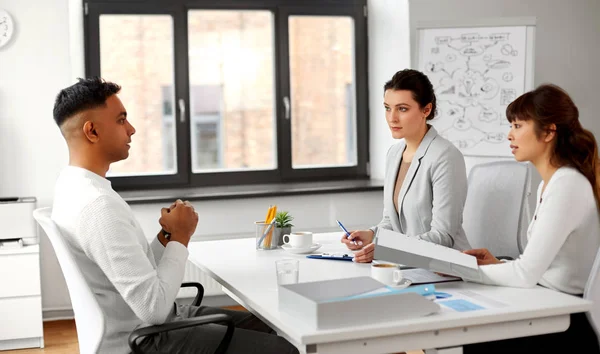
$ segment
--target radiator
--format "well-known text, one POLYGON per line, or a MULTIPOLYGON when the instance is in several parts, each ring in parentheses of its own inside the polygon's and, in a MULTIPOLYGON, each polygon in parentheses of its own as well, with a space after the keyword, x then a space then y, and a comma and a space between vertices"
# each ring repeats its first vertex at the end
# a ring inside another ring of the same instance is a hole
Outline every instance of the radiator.
MULTIPOLYGON (((184 276, 184 282, 197 282, 202 284, 204 288, 204 295, 206 296, 223 295, 224 293, 221 289, 221 285, 217 282, 190 262, 188 261, 186 265, 186 268, 184 276)), ((194 297, 196 292, 195 288, 183 288, 179 293, 177 297, 180 298, 194 297)))

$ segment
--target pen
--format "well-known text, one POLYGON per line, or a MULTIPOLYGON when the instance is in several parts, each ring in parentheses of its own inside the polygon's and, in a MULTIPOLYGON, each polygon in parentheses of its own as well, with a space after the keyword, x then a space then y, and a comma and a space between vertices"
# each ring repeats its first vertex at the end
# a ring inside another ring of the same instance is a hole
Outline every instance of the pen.
MULTIPOLYGON (((337 223, 342 230, 346 233, 348 239, 351 235, 348 231, 339 220, 336 220, 337 223)), ((357 245, 356 241, 353 241, 353 244, 356 245, 357 245)), ((360 245, 362 245, 362 242, 360 242, 360 245)))
POLYGON ((276 221, 274 218, 268 225, 265 232, 263 234, 259 240, 257 244, 257 246, 261 246, 260 245, 263 241, 275 223, 276 221))

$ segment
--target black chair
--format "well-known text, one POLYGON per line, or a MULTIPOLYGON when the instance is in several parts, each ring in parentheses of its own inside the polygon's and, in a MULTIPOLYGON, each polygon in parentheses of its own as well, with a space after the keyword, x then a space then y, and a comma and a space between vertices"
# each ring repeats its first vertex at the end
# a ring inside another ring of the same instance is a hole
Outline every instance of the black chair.
MULTIPOLYGON (((215 352, 215 354, 221 354, 225 353, 230 343, 235 328, 232 320, 228 315, 222 314, 201 316, 167 323, 160 325, 150 326, 136 329, 130 334, 128 342, 131 349, 134 354, 143 354, 138 345, 140 340, 147 336, 169 331, 213 323, 221 323, 227 325, 226 333, 215 352)), ((195 306, 200 306, 204 293, 204 288, 200 283, 194 282, 185 282, 180 287, 197 287, 197 293, 192 305, 195 306)))

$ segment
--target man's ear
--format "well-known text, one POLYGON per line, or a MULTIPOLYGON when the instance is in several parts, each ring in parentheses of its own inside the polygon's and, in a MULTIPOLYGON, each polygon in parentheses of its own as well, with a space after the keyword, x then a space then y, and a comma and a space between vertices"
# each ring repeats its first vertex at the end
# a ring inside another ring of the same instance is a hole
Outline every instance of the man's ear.
POLYGON ((96 125, 91 121, 86 121, 83 126, 82 130, 84 135, 90 142, 94 143, 98 141, 99 139, 98 133, 96 127, 96 125))
POLYGON ((433 104, 429 103, 424 107, 423 112, 423 113, 426 118, 429 117, 430 114, 432 109, 432 105, 433 104))
POLYGON ((547 129, 544 139, 545 142, 550 142, 554 139, 556 138, 556 130, 557 128, 555 124, 550 124, 547 129))

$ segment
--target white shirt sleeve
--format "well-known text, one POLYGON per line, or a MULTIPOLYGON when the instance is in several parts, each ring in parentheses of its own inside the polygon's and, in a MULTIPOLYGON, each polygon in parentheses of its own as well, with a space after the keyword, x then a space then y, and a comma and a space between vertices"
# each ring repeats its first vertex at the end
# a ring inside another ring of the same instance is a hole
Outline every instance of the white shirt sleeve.
POLYGON ((165 248, 159 240, 158 237, 154 237, 151 243, 151 248, 155 261, 156 264, 159 264, 165 249, 165 248))
POLYGON ((582 194, 588 191, 583 188, 578 188, 577 181, 566 176, 562 176, 553 182, 552 189, 546 191, 537 213, 528 243, 524 252, 517 260, 499 264, 481 266, 482 283, 494 285, 518 287, 533 287, 538 283, 556 257, 559 251, 567 239, 583 220, 589 206, 581 201, 590 197, 582 194))
POLYGON ((141 232, 128 217, 129 213, 125 210, 120 210, 121 206, 116 203, 110 201, 108 197, 101 196, 84 209, 77 223, 76 233, 80 238, 82 247, 87 256, 99 266, 132 310, 143 322, 151 324, 161 324, 165 322, 171 311, 183 278, 188 254, 188 249, 179 242, 169 242, 165 248, 156 269, 144 249, 150 246, 145 239, 137 234, 141 232))

